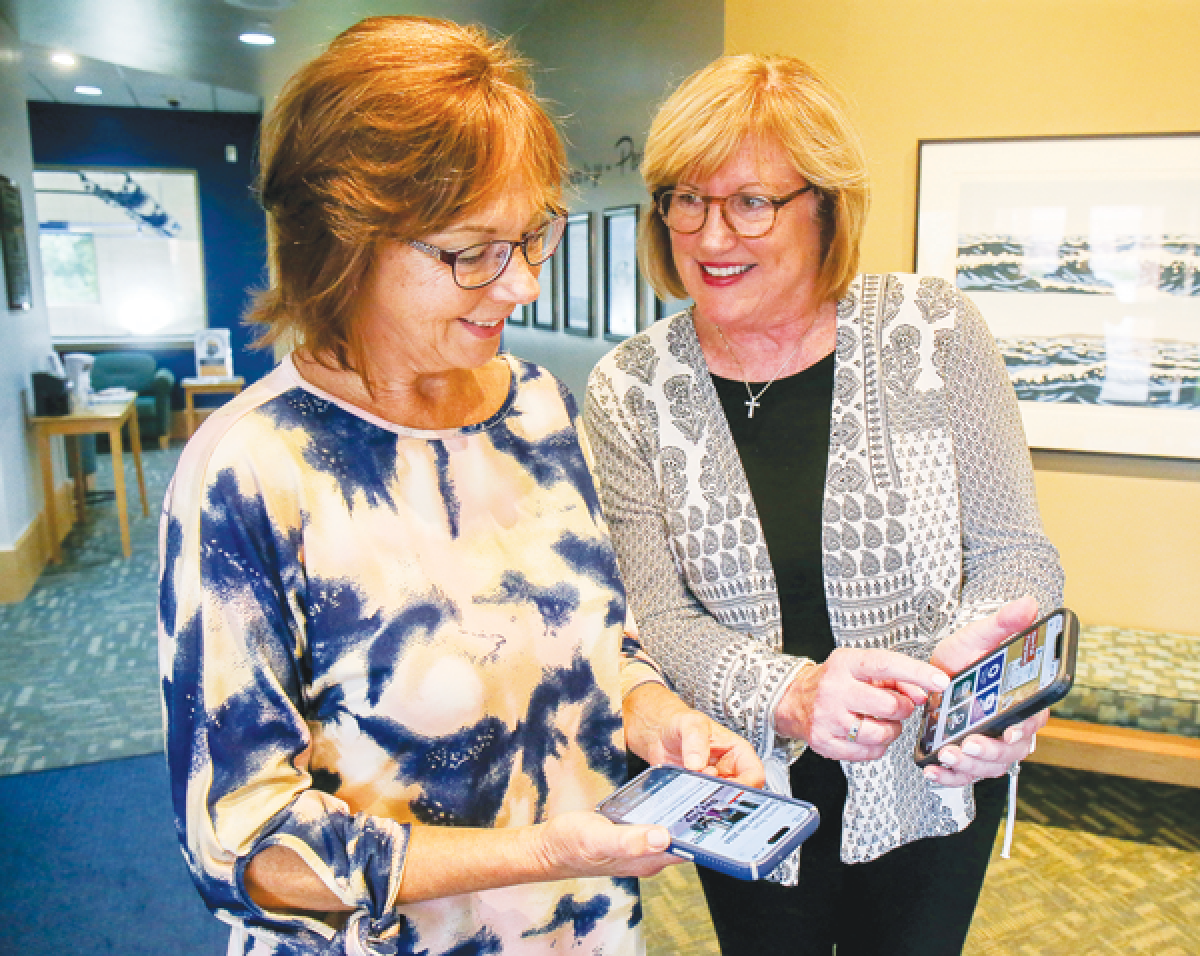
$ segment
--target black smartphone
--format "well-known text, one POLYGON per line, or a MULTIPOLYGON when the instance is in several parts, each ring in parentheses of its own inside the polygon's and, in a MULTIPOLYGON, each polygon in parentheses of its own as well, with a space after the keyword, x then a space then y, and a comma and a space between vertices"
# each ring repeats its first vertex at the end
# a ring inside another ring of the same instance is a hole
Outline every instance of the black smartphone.
POLYGON ((952 677, 947 691, 932 694, 928 700, 914 755, 915 762, 921 767, 937 762, 937 752, 946 744, 957 744, 969 734, 999 737, 1008 726, 1019 722, 1061 700, 1070 690, 1074 677, 1079 624, 1076 616, 1069 610, 1060 607, 952 677))
POLYGON ((596 810, 616 823, 665 825, 671 834, 670 852, 682 858, 744 880, 756 880, 769 873, 818 828, 819 814, 813 804, 672 766, 660 765, 650 767, 604 800, 596 810))

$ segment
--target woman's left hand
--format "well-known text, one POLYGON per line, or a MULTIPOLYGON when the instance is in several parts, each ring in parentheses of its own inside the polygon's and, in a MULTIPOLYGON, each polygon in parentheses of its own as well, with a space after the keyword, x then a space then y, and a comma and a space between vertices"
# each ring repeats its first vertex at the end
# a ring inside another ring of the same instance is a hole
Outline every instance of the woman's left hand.
MULTIPOLYGON (((1049 714, 1044 710, 1006 729, 1001 739, 975 735, 967 736, 961 745, 948 745, 938 752, 938 764, 925 768, 925 776, 939 785, 961 787, 983 778, 1002 776, 1012 764, 1027 757, 1032 750, 1034 734, 1046 724, 1049 714)), ((1033 622, 1037 616, 1037 604, 1033 598, 1027 597, 1009 603, 988 618, 970 624, 941 643, 931 659, 931 663, 951 674, 958 672, 1033 622)))
POLYGON ((735 781, 745 786, 762 787, 765 782, 765 772, 761 761, 748 741, 695 709, 689 707, 675 694, 662 684, 649 681, 638 686, 626 696, 623 707, 627 747, 650 764, 669 764, 735 781))

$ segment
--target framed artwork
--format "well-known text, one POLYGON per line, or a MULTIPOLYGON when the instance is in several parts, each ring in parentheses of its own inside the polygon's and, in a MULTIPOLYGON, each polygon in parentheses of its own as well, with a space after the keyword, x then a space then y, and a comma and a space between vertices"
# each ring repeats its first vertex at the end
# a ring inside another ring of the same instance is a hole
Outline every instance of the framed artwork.
POLYGON ((92 344, 151 336, 190 339, 208 326, 197 172, 190 170, 84 167, 35 168, 33 177, 50 333, 57 343, 92 344))
POLYGON ((530 319, 530 310, 529 306, 518 304, 514 309, 512 313, 508 316, 506 324, 518 326, 528 326, 530 319))
POLYGON ((997 341, 1014 385, 1031 447, 1179 458, 1200 458, 1200 133, 922 141, 919 147, 915 271, 948 278, 977 304, 997 341))
POLYGON ((622 340, 636 334, 639 330, 640 300, 640 287, 636 253, 638 213, 638 205, 631 205, 604 210, 603 237, 605 270, 604 279, 604 338, 612 340, 622 340))
POLYGON ((0 175, 0 248, 2 252, 6 289, 7 305, 10 310, 26 310, 32 307, 31 283, 25 233, 24 217, 19 187, 7 177, 0 175))
POLYGON ((558 327, 556 302, 557 272, 559 253, 557 253, 542 265, 539 277, 539 297, 527 308, 531 311, 533 327, 546 330, 554 330, 558 327))
POLYGON ((591 275, 591 212, 582 212, 568 216, 567 228, 560 254, 563 258, 563 271, 565 290, 564 331, 575 335, 591 336, 593 332, 591 292, 592 280, 591 275))

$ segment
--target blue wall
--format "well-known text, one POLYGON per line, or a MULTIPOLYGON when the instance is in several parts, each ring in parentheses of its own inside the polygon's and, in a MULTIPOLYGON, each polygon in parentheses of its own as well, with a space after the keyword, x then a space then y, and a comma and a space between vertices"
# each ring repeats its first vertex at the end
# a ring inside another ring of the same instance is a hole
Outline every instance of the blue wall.
MULTIPOLYGON (((232 329, 235 372, 253 382, 274 367, 272 352, 248 348, 255 334, 240 322, 251 292, 265 283, 265 219, 252 194, 260 117, 256 115, 104 107, 34 102, 28 103, 34 164, 177 168, 194 169, 198 175, 204 247, 209 326, 232 329), (238 162, 226 163, 225 145, 237 146, 238 162)), ((178 379, 196 374, 191 347, 153 350, 161 366, 169 368, 178 379)), ((177 384, 174 405, 182 408, 182 394, 177 384)))

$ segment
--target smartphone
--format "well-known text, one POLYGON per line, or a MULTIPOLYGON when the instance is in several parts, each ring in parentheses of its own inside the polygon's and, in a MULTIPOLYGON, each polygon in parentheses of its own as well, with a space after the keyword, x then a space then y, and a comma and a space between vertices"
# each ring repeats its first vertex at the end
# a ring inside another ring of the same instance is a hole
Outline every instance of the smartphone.
POLYGON ((917 765, 922 767, 936 762, 938 751, 947 744, 957 744, 969 734, 999 737, 1005 729, 1059 701, 1069 692, 1074 678, 1079 623, 1071 610, 1059 608, 952 677, 947 691, 932 694, 928 700, 914 755, 917 765))
POLYGON ((672 835, 668 851, 682 858, 744 880, 756 880, 769 873, 818 828, 818 809, 809 803, 672 766, 660 765, 650 767, 604 800, 596 809, 615 823, 664 825, 672 835))

